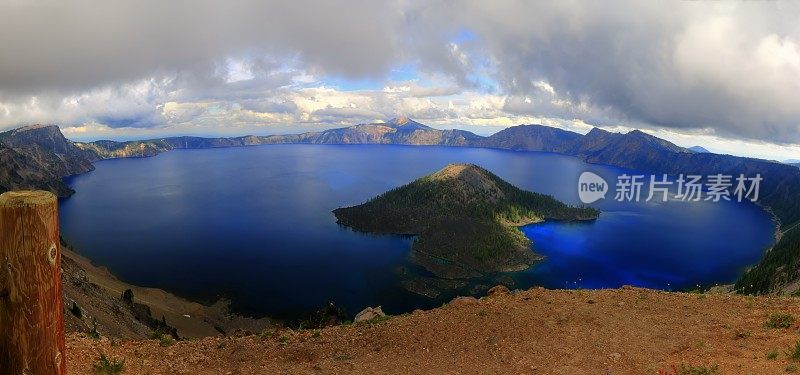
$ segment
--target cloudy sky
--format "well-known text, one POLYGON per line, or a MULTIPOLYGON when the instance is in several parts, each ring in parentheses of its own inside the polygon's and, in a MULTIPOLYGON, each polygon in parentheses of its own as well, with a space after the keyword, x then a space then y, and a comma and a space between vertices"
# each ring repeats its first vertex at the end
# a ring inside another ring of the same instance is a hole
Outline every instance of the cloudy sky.
POLYGON ((585 133, 594 126, 623 131, 637 127, 685 146, 700 144, 713 151, 783 160, 800 158, 800 2, 537 1, 423 1, 401 0, 257 1, 157 0, 81 1, 1 0, 0 11, 0 130, 33 123, 56 123, 73 139, 127 139, 180 134, 223 135, 290 133, 380 121, 402 114, 438 128, 463 128, 483 135, 521 123, 540 123, 585 133))

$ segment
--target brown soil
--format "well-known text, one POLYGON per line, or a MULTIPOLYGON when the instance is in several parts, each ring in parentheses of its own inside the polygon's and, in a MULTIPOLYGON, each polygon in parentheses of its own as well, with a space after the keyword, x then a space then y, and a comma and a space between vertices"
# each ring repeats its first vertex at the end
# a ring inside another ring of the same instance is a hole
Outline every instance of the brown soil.
POLYGON ((191 374, 373 373, 622 374, 643 374, 674 373, 673 366, 717 366, 721 374, 778 374, 787 372, 787 367, 800 366, 787 357, 787 352, 800 338, 797 325, 787 328, 769 328, 764 325, 772 313, 787 313, 800 318, 800 299, 785 297, 750 297, 733 295, 669 293, 635 288, 624 288, 619 290, 573 291, 534 289, 511 295, 497 295, 480 300, 461 299, 442 308, 395 317, 385 321, 332 327, 317 331, 279 331, 269 335, 224 338, 209 337, 195 341, 182 341, 163 348, 156 340, 111 342, 107 338, 96 342, 82 334, 70 334, 67 340, 68 372, 74 374, 90 373, 101 352, 113 358, 124 358, 126 374, 174 373, 191 374), (774 350, 778 353, 777 359, 768 359, 768 353, 774 350))

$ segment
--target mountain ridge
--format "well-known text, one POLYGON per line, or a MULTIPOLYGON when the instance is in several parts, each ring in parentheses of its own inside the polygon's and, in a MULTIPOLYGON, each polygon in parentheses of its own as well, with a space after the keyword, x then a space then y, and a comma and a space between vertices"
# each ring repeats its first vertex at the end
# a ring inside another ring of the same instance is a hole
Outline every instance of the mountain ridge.
MULTIPOLYGON (((56 126, 32 126, 0 133, 0 191, 31 188, 49 190, 64 198, 73 192, 63 181, 64 177, 93 170, 92 161, 117 157, 145 157, 178 148, 203 148, 295 143, 318 144, 400 144, 481 147, 512 150, 554 152, 577 157, 589 163, 603 164, 653 173, 710 175, 721 174, 754 176, 759 173, 763 179, 758 204, 774 216, 778 229, 787 230, 800 220, 800 168, 774 161, 709 153, 696 153, 640 131, 613 133, 595 127, 586 135, 539 125, 523 125, 510 127, 485 138, 464 130, 417 129, 412 126, 410 131, 399 131, 396 125, 404 120, 387 123, 374 123, 300 134, 261 136, 253 135, 231 138, 175 137, 139 141, 119 142, 112 141, 74 142, 65 139, 56 126), (45 149, 53 144, 53 151, 45 149)), ((775 247, 783 256, 773 256, 771 265, 761 262, 747 272, 736 288, 749 293, 777 293, 792 292, 800 287, 790 282, 780 284, 774 283, 772 275, 786 265, 774 259, 792 260, 792 267, 800 268, 800 257, 794 257, 789 250, 794 248, 788 236, 779 236, 775 247), (752 282, 746 284, 740 283, 746 278, 752 282)))
MULTIPOLYGON (((125 157, 148 157, 174 149, 209 148, 291 143, 310 144, 392 144, 479 147, 525 151, 553 152, 577 157, 589 163, 604 164, 656 173, 679 174, 756 173, 766 171, 764 203, 784 225, 800 221, 800 203, 786 197, 790 195, 800 196, 800 170, 790 165, 764 160, 726 155, 697 153, 637 130, 626 133, 614 133, 595 128, 585 135, 541 125, 520 125, 507 128, 485 138, 464 130, 438 130, 404 117, 399 117, 386 122, 365 124, 298 134, 259 136, 251 135, 229 138, 211 138, 187 136, 123 142, 103 140, 91 142, 70 142, 61 136, 69 145, 62 146, 64 153, 54 158, 64 162, 71 158, 76 159, 75 163, 66 163, 72 168, 43 168, 51 171, 41 183, 34 179, 27 186, 17 174, 3 177, 0 170, 0 187, 5 189, 26 187, 45 188, 67 197, 71 190, 58 179, 74 174, 92 170, 91 162, 103 159, 125 157)), ((15 171, 41 167, 41 163, 34 163, 35 157, 22 158, 5 155, 5 159, 22 159, 16 164, 15 171)), ((19 143, 22 138, 15 136, 18 129, 0 133, 0 147, 10 139, 19 143)), ((38 151, 39 159, 48 159, 38 151)), ((31 142, 42 146, 43 142, 31 142)), ((4 154, 13 154, 8 149, 4 154)), ((53 130, 55 126, 45 127, 53 130)))

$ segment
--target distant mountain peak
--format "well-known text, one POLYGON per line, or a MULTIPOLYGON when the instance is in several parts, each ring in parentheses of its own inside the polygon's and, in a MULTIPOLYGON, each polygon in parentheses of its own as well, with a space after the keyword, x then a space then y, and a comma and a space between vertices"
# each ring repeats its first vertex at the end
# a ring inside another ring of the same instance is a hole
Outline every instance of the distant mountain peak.
POLYGON ((667 141, 640 130, 638 129, 634 129, 625 134, 626 135, 631 136, 635 136, 652 140, 659 142, 667 142, 667 141))
POLYGON ((61 132, 59 127, 55 125, 47 125, 37 124, 22 127, 8 131, 0 133, 0 140, 8 147, 16 148, 21 147, 28 147, 32 145, 37 145, 55 153, 62 154, 70 153, 76 151, 75 147, 64 136, 61 132))
POLYGON ((399 116, 397 117, 392 119, 388 121, 388 123, 399 126, 401 125, 405 125, 412 121, 412 120, 405 116, 399 116))
POLYGON ((711 153, 710 151, 705 148, 701 146, 691 146, 693 147, 689 147, 688 149, 696 153, 711 153))
POLYGON ((402 130, 410 131, 417 130, 435 130, 428 126, 415 121, 407 117, 403 116, 399 116, 390 120, 386 123, 388 126, 402 130))
POLYGON ((594 127, 585 135, 590 136, 588 135, 597 136, 602 135, 613 134, 610 132, 597 127, 594 127))
POLYGON ((0 191, 9 190, 44 189, 55 193, 62 198, 68 196, 73 192, 63 181, 64 177, 90 171, 93 167, 88 156, 63 136, 58 126, 54 125, 31 125, 0 133, 0 142, 3 146, 0 153, 0 191))
POLYGON ((652 144, 656 145, 661 148, 673 152, 684 153, 689 151, 685 148, 678 146, 673 143, 663 139, 647 133, 637 129, 636 129, 624 134, 627 136, 634 136, 643 139, 652 144))
POLYGON ((23 126, 3 133, 1 133, 6 135, 19 134, 32 131, 42 131, 50 133, 57 133, 61 134, 60 129, 57 125, 39 124, 34 124, 32 125, 23 126))
POLYGON ((24 131, 37 129, 46 128, 50 128, 57 127, 57 125, 49 124, 33 124, 31 125, 23 126, 17 129, 19 131, 24 131))

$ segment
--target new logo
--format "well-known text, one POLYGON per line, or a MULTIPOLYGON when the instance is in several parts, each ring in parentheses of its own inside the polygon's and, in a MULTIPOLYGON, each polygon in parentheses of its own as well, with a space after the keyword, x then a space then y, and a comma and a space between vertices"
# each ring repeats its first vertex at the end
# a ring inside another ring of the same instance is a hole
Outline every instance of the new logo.
POLYGON ((598 175, 591 172, 583 172, 580 176, 578 186, 579 198, 583 203, 588 204, 595 202, 601 199, 604 199, 609 189, 608 184, 603 178, 598 175))

